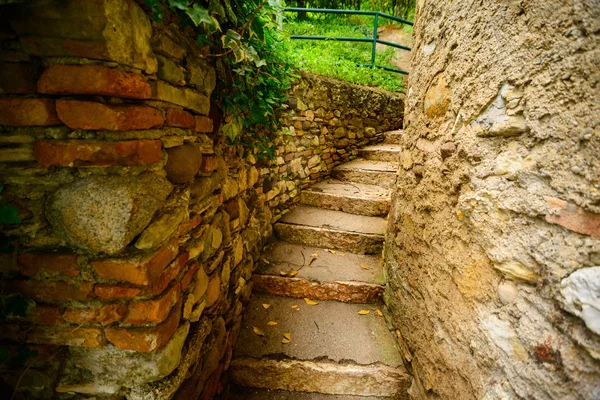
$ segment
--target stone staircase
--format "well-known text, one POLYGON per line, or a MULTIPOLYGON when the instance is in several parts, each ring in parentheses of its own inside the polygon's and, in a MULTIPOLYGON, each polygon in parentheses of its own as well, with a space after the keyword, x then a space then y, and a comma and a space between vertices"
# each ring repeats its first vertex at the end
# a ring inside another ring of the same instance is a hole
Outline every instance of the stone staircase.
POLYGON ((400 131, 385 133, 385 143, 360 149, 360 158, 334 168, 333 179, 316 184, 302 192, 300 205, 284 216, 274 227, 278 240, 267 247, 253 276, 254 293, 247 307, 229 371, 232 384, 228 399, 334 400, 339 399, 406 399, 410 380, 402 365, 401 357, 392 333, 388 330, 382 312, 381 295, 385 281, 382 273, 381 254, 390 202, 389 192, 394 182, 400 153, 400 131))

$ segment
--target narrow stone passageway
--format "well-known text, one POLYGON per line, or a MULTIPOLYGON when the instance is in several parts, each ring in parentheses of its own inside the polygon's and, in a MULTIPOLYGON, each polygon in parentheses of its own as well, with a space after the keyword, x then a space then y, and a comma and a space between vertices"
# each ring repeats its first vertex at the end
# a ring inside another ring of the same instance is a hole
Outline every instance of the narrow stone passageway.
POLYGON ((366 147, 359 151, 360 158, 334 168, 332 179, 315 184, 302 192, 300 205, 284 216, 274 227, 277 240, 265 248, 259 266, 252 277, 254 292, 246 309, 229 376, 234 384, 229 399, 392 399, 406 398, 410 380, 404 369, 395 338, 386 326, 381 299, 384 283, 381 256, 390 202, 389 190, 394 183, 400 151, 399 140, 402 132, 394 131, 385 133, 385 143, 366 147))

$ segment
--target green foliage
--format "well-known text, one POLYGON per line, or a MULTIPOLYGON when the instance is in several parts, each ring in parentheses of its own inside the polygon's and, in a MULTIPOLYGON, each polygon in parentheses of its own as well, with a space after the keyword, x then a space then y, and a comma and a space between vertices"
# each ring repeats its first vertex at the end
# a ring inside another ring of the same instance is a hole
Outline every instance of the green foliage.
POLYGON ((13 317, 26 317, 30 314, 36 303, 29 299, 25 299, 19 294, 12 294, 2 297, 2 309, 0 313, 0 321, 6 321, 6 319, 13 317))
MULTIPOLYGON (((0 197, 0 224, 19 224, 22 222, 18 215, 19 210, 11 205, 7 204, 1 202, 1 195, 0 197)), ((0 194, 2 191, 4 186, 0 186, 0 194)))
MULTIPOLYGON (((403 77, 399 74, 375 68, 360 67, 355 64, 370 64, 371 58, 371 43, 328 41, 290 40, 285 42, 285 49, 294 65, 314 73, 333 77, 351 82, 356 84, 379 87, 393 91, 402 91, 403 77)), ((344 18, 330 18, 291 22, 285 25, 284 29, 288 34, 307 35, 353 37, 365 37, 372 36, 372 25, 354 25, 344 18)), ((395 68, 391 61, 394 54, 392 48, 386 46, 385 50, 376 50, 376 64, 388 67, 395 68)))
MULTIPOLYGON (((167 0, 167 11, 176 15, 182 27, 191 26, 197 34, 196 41, 201 44, 209 44, 212 52, 207 56, 218 58, 219 88, 214 94, 218 103, 223 107, 225 122, 221 133, 232 141, 240 140, 248 149, 259 148, 260 153, 269 156, 272 152, 268 136, 259 132, 273 132, 278 126, 277 110, 287 101, 287 93, 295 76, 291 71, 291 64, 286 61, 286 54, 278 46, 276 15, 281 9, 280 0, 211 0, 207 2, 192 0, 167 0)), ((155 20, 161 21, 166 18, 165 3, 158 0, 144 0, 152 12, 155 20)))
POLYGON ((294 7, 317 8, 341 9, 360 10, 365 10, 380 11, 410 20, 413 20, 416 0, 290 0, 289 5, 294 7))

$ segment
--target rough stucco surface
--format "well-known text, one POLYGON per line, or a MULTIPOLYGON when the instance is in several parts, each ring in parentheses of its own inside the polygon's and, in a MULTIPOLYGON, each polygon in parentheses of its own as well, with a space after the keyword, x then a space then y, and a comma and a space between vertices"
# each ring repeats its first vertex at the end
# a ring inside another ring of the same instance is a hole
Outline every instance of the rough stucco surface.
POLYGON ((409 91, 407 98, 404 146, 389 223, 385 254, 388 285, 386 301, 401 342, 407 366, 415 377, 410 392, 415 398, 472 399, 600 399, 600 303, 598 289, 600 249, 600 1, 510 1, 500 2, 431 0, 418 2, 409 91))

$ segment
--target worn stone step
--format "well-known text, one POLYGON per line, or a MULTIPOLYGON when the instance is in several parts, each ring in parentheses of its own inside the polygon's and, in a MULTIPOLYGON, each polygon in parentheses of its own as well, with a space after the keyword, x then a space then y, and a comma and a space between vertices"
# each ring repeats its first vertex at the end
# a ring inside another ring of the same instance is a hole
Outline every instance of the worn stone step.
POLYGON ((264 251, 252 278, 254 291, 298 298, 307 297, 322 300, 334 300, 355 303, 370 303, 379 301, 385 282, 383 275, 380 255, 362 255, 288 243, 277 241, 265 247, 264 251), (296 272, 295 276, 286 276, 282 275, 296 272))
POLYGON ((280 239, 292 243, 352 252, 359 254, 378 254, 382 249, 387 221, 383 218, 358 215, 306 206, 298 206, 280 219, 274 226, 275 232, 280 239))
POLYGON ((315 184, 301 192, 301 204, 333 210, 341 211, 354 214, 370 216, 385 216, 389 212, 390 206, 390 199, 389 190, 378 186, 347 182, 331 179, 315 184))
POLYGON ((298 299, 255 293, 246 307, 239 336, 234 351, 234 357, 229 370, 232 382, 242 386, 339 395, 382 396, 392 396, 405 393, 411 381, 402 366, 402 360, 394 338, 387 328, 384 318, 376 312, 379 306, 371 304, 351 304, 332 301, 320 301, 315 306, 298 299), (291 343, 282 343, 284 333, 291 333, 291 343), (360 310, 370 310, 368 315, 359 315, 360 310), (255 327, 261 330, 264 336, 256 335, 255 327), (278 323, 273 326, 267 325, 270 321, 278 323))
POLYGON ((382 143, 389 144, 401 144, 401 139, 403 135, 404 134, 402 130, 398 130, 394 131, 391 131, 385 132, 384 137, 384 142, 382 143))
POLYGON ((244 387, 233 384, 229 391, 228 400, 394 400, 398 397, 366 396, 330 395, 318 393, 296 392, 281 390, 275 390, 252 388, 244 387))
POLYGON ((402 150, 402 146, 395 144, 379 144, 377 145, 367 146, 363 148, 359 149, 359 156, 367 160, 382 161, 399 162, 400 156, 402 150))
POLYGON ((394 185, 396 178, 396 172, 398 168, 398 163, 379 161, 370 161, 359 158, 347 163, 340 165, 332 170, 333 177, 343 181, 374 185, 389 189, 394 185))

